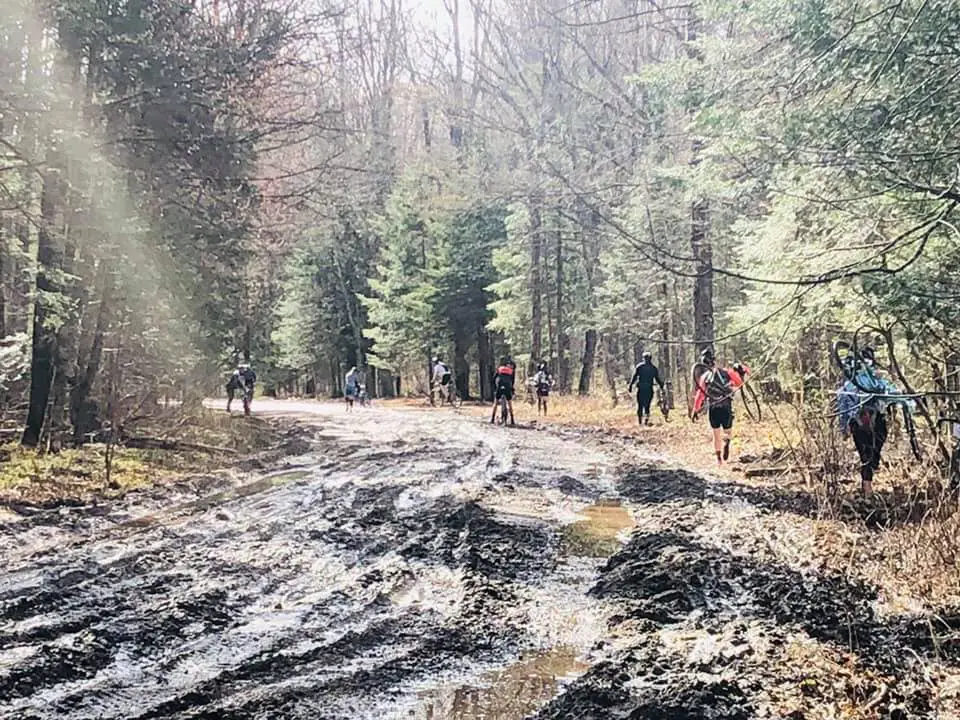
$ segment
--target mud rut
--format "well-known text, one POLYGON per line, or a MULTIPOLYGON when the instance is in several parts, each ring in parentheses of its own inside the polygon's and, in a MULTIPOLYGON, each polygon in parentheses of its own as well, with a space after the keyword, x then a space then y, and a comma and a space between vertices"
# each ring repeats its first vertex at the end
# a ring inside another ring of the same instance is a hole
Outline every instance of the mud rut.
POLYGON ((108 508, 66 508, 6 519, 0 527, 0 718, 426 718, 682 718, 829 717, 846 703, 868 706, 880 717, 956 717, 936 710, 938 670, 957 660, 948 626, 938 635, 927 620, 882 616, 873 589, 817 570, 805 554, 776 539, 781 527, 803 522, 802 513, 739 487, 712 483, 621 446, 547 432, 501 429, 449 412, 342 411, 340 406, 260 402, 258 410, 291 414, 315 428, 312 442, 278 469, 258 469, 238 483, 215 477, 134 495, 108 508), (862 681, 838 681, 840 667, 855 666, 862 681))

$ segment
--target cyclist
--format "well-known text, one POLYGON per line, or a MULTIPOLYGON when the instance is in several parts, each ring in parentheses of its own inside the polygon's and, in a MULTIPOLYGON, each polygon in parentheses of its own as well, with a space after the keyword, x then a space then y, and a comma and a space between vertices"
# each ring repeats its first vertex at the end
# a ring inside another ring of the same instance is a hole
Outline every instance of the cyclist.
POLYGON ((239 363, 226 384, 226 388, 228 396, 227 405, 227 412, 231 412, 231 404, 237 392, 241 392, 243 397, 248 398, 247 405, 252 398, 257 376, 249 364, 245 362, 239 363))
POLYGON ((635 370, 627 391, 631 393, 635 384, 637 388, 637 414, 639 424, 650 425, 650 411, 654 393, 654 384, 659 385, 660 391, 664 392, 664 383, 657 368, 652 361, 652 353, 644 352, 642 356, 642 362, 636 366, 635 370))
POLYGON ((451 386, 452 376, 451 372, 448 366, 444 363, 440 357, 433 357, 433 365, 432 386, 434 390, 439 390, 441 403, 452 402, 451 386))
POLYGON ((845 379, 838 392, 838 413, 841 432, 844 437, 852 436, 860 461, 861 491, 864 496, 871 496, 873 475, 881 463, 881 452, 887 438, 888 431, 886 413, 892 405, 901 404, 912 412, 914 404, 911 399, 894 397, 903 394, 891 383, 877 374, 875 363, 875 353, 872 347, 865 347, 844 368, 845 379))
POLYGON ((554 381, 545 361, 542 361, 538 364, 536 373, 533 381, 538 403, 538 417, 542 413, 545 417, 547 414, 547 409, 549 394, 554 381))
POLYGON ((698 378, 693 404, 693 420, 706 408, 713 434, 715 451, 718 465, 729 459, 729 455, 734 418, 733 399, 736 389, 742 386, 749 371, 748 366, 738 363, 728 368, 718 367, 712 350, 706 349, 701 356, 700 365, 704 370, 698 378))
POLYGON ((495 422, 498 407, 501 399, 505 400, 508 408, 511 426, 515 425, 512 402, 516 372, 516 368, 515 364, 510 357, 504 357, 496 371, 494 379, 495 393, 495 399, 491 419, 491 423, 495 422))
POLYGON ((344 391, 344 395, 347 411, 352 410, 354 402, 359 394, 359 374, 356 367, 352 366, 345 377, 344 391))

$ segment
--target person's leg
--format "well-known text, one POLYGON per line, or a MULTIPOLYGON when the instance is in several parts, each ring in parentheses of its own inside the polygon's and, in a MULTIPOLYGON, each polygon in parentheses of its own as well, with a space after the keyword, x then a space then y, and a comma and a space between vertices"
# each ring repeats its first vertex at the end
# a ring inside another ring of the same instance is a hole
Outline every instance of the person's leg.
POLYGON ((508 411, 509 416, 511 425, 515 425, 514 415, 513 411, 512 402, 512 395, 507 395, 506 399, 507 403, 508 411))
POLYGON ((642 416, 641 423, 649 425, 650 423, 650 415, 653 396, 652 387, 649 391, 645 390, 640 391, 640 409, 639 411, 642 416))
POLYGON ((499 404, 500 394, 500 390, 495 390, 495 398, 493 404, 492 412, 490 420, 491 424, 495 423, 497 411, 499 404))
POLYGON ((718 465, 722 463, 723 422, 724 418, 720 408, 711 407, 708 412, 709 421, 712 430, 714 449, 718 465))
POLYGON ((714 449, 718 465, 722 463, 723 432, 723 428, 713 428, 714 449))
POLYGON ((235 393, 234 389, 228 389, 227 392, 228 397, 226 409, 228 413, 231 412, 231 405, 234 399, 235 393))
POLYGON ((730 447, 732 436, 732 430, 734 419, 732 407, 728 408, 726 421, 723 425, 723 436, 724 436, 722 453, 723 459, 726 462, 729 458, 730 447))
POLYGON ((850 429, 860 461, 861 491, 864 496, 869 496, 872 492, 872 481, 874 468, 873 449, 873 432, 858 423, 852 423, 850 429))

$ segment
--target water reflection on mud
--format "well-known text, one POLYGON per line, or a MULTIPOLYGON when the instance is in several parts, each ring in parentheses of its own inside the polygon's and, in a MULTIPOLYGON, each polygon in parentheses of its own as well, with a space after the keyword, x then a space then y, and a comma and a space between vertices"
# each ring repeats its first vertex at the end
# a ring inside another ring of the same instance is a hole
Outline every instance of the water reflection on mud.
POLYGON ((588 557, 608 557, 621 548, 623 532, 634 527, 634 519, 618 500, 599 502, 586 508, 578 513, 585 518, 566 526, 563 530, 564 547, 569 554, 588 557))
POLYGON ((412 715, 418 720, 519 720, 529 715, 555 696, 564 680, 570 680, 585 672, 590 666, 578 659, 576 651, 572 648, 560 647, 519 661, 501 670, 488 674, 475 685, 466 684, 443 686, 423 694, 424 704, 412 715))

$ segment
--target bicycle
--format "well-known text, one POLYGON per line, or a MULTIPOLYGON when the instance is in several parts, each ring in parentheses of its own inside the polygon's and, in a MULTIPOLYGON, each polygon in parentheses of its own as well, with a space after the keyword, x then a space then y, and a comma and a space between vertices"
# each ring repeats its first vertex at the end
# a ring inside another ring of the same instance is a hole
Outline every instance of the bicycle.
POLYGON ((496 400, 499 408, 499 414, 498 421, 501 426, 505 426, 508 418, 508 405, 506 397, 502 395, 496 400))
MULTIPOLYGON (((857 369, 860 351, 858 345, 857 338, 862 328, 853 334, 853 342, 838 340, 831 345, 831 357, 834 363, 840 370, 844 378, 849 381, 860 391, 868 395, 877 395, 876 389, 864 388, 857 379, 857 369)), ((904 422, 904 428, 907 433, 911 450, 917 460, 923 460, 922 448, 917 437, 916 427, 912 412, 907 405, 901 405, 904 422)))
POLYGON ((441 408, 444 404, 449 404, 454 410, 460 410, 463 404, 463 400, 459 393, 455 388, 451 390, 451 386, 447 385, 438 385, 431 392, 430 398, 431 404, 435 406, 433 399, 433 391, 439 394, 441 408))

